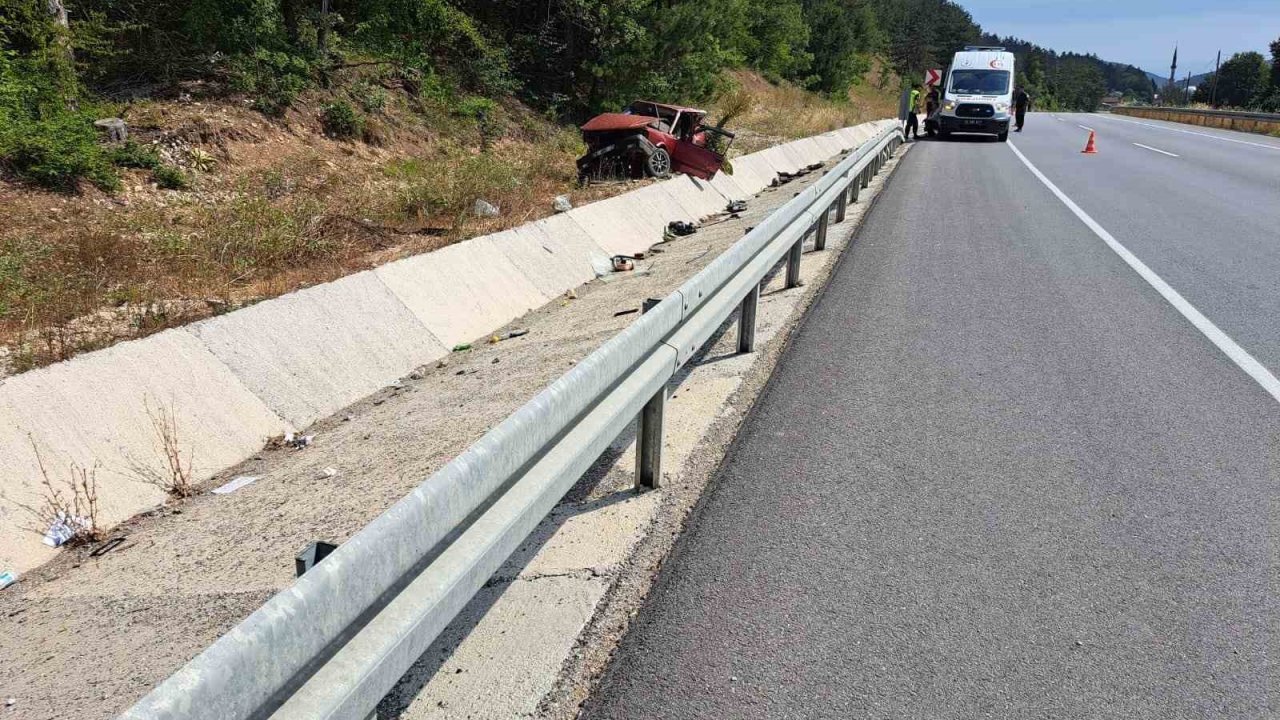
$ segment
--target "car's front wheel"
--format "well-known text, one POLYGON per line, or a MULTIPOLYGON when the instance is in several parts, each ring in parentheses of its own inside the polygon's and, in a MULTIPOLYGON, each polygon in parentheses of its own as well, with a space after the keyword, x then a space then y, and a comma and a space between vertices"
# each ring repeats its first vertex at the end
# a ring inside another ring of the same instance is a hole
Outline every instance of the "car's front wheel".
POLYGON ((670 175, 671 169, 671 159, 669 154, 663 147, 655 147, 652 152, 648 154, 645 160, 645 170, 650 177, 660 178, 664 178, 670 175))

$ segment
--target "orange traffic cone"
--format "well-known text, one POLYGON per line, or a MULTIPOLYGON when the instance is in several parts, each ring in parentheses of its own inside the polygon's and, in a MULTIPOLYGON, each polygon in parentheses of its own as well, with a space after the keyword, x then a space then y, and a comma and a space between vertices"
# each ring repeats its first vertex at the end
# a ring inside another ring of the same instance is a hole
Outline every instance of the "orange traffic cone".
POLYGON ((1097 150, 1095 144, 1095 132, 1091 130, 1088 139, 1087 144, 1082 153, 1085 154, 1097 154, 1097 150))

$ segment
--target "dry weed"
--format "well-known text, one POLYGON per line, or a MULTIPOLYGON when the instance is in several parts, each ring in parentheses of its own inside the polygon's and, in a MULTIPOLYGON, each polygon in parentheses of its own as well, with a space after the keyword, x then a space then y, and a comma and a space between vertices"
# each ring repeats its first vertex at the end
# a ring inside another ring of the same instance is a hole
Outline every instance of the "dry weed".
POLYGON ((175 409, 172 404, 166 406, 159 402, 154 409, 149 400, 144 399, 144 406, 153 430, 157 463, 130 458, 130 473, 138 480, 162 489, 171 497, 178 499, 190 497, 198 493, 193 474, 194 446, 188 448, 185 458, 175 409))
POLYGON ((96 481, 97 464, 87 468, 72 462, 69 467, 69 477, 57 483, 51 476, 35 441, 30 439, 41 475, 42 495, 39 506, 18 505, 28 512, 36 526, 27 528, 39 535, 48 537, 50 533, 63 535, 61 545, 71 547, 100 541, 104 533, 99 523, 98 492, 96 481))

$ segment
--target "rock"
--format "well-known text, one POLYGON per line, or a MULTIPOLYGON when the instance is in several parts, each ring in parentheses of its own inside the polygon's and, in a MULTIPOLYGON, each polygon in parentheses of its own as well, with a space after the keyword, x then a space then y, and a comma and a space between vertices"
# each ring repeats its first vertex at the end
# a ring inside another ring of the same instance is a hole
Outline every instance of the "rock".
POLYGON ((111 142, 124 142, 128 136, 128 127, 126 122, 120 118, 105 118, 94 121, 95 126, 106 131, 108 138, 111 142))
POLYGON ((553 202, 553 208, 557 213, 566 212, 573 209, 573 206, 568 196, 564 195, 556 196, 553 202))
POLYGON ((488 218, 495 218, 500 216, 500 209, 496 206, 482 199, 477 199, 474 204, 473 208, 473 212, 477 217, 488 218))

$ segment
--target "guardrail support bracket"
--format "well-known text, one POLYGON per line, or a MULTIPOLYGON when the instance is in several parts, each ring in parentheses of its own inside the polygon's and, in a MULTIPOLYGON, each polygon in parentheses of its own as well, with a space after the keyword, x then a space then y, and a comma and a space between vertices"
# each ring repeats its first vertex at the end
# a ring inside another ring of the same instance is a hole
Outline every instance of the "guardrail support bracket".
POLYGON ((786 275, 786 289, 791 289, 800 286, 801 282, 800 275, 800 267, 803 250, 804 237, 796 240, 796 242, 788 253, 786 275))
MULTIPOLYGON (((825 208, 821 213, 817 225, 814 248, 815 252, 825 250, 828 231, 831 208, 825 208)), ((841 221, 842 217, 837 217, 837 222, 841 221)))
POLYGON ((749 353, 754 352, 756 327, 756 320, 760 289, 760 284, 756 284, 743 300, 740 307, 738 334, 738 353, 749 353))
POLYGON ((662 468, 662 448, 664 417, 668 391, 665 385, 643 407, 638 418, 638 425, 636 455, 636 473, 635 488, 637 492, 660 487, 662 468))

